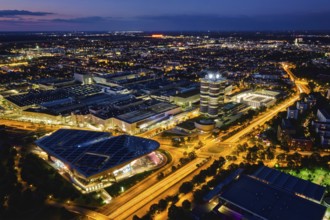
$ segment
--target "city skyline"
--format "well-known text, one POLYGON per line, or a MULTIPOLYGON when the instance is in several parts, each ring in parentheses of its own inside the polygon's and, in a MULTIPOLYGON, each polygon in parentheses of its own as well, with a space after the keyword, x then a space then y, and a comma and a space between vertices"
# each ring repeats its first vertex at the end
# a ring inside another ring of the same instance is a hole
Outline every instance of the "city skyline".
POLYGON ((29 4, 23 1, 17 1, 3 0, 3 6, 0 12, 0 25, 1 31, 102 31, 125 30, 158 31, 266 31, 275 30, 273 31, 295 30, 329 30, 330 11, 330 5, 329 1, 322 0, 312 1, 286 1, 266 2, 258 0, 247 1, 221 1, 207 0, 202 3, 198 1, 190 1, 188 5, 186 2, 168 1, 164 2, 143 0, 144 1, 135 1, 129 0, 121 2, 99 0, 95 2, 73 0, 68 2, 62 0, 54 2, 48 2, 37 0, 29 1, 29 4))
MULTIPOLYGON (((0 155, 0 219, 72 219, 81 217, 98 220, 122 219, 145 220, 167 219, 171 220, 222 219, 224 215, 229 217, 238 216, 242 219, 258 218, 291 220, 296 219, 330 219, 330 84, 330 46, 328 32, 258 32, 243 33, 171 32, 158 33, 142 32, 41 32, 1 32, 0 37, 0 155)), ((36 16, 47 16, 40 11, 36 16)))
POLYGON ((275 1, 255 0, 192 0, 188 1, 132 0, 0 0, 0 220, 22 219, 27 220, 52 219, 70 220, 75 219, 108 220, 204 220, 233 219, 330 220, 330 0, 279 0, 275 1))

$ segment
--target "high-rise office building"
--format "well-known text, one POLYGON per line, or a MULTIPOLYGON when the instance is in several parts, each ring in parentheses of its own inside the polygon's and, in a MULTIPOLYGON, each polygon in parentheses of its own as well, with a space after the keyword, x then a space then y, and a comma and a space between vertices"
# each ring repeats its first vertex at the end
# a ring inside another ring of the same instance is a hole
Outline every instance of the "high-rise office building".
POLYGON ((200 101, 200 112, 203 114, 208 116, 212 118, 216 118, 219 114, 219 112, 220 106, 224 104, 224 97, 228 87, 228 82, 221 74, 217 73, 210 72, 206 74, 205 78, 201 79, 200 101))
POLYGON ((299 114, 299 110, 294 106, 290 106, 292 107, 288 107, 287 112, 287 119, 298 119, 299 114))

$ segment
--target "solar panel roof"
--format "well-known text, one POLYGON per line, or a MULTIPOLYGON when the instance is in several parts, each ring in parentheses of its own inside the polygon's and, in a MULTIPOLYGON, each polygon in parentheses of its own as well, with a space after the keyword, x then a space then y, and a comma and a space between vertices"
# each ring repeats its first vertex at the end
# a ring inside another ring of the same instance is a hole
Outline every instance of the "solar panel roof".
POLYGON ((307 220, 322 220, 327 208, 319 204, 292 194, 286 191, 276 188, 273 186, 243 174, 237 181, 232 183, 220 196, 220 198, 262 219, 277 220, 290 220, 294 219, 307 220))
POLYGON ((78 130, 60 129, 52 134, 44 137, 36 141, 36 144, 51 155, 59 159, 86 177, 92 176, 104 171, 112 168, 114 169, 119 166, 140 157, 150 153, 159 148, 159 143, 155 141, 143 138, 128 135, 114 136, 110 136, 110 134, 105 132, 99 132, 78 130))
POLYGON ((305 180, 298 178, 282 172, 278 171, 279 170, 269 168, 265 166, 262 166, 252 175, 267 182, 272 185, 288 191, 292 193, 298 193, 312 199, 319 201, 321 201, 326 189, 325 187, 321 186, 305 180))

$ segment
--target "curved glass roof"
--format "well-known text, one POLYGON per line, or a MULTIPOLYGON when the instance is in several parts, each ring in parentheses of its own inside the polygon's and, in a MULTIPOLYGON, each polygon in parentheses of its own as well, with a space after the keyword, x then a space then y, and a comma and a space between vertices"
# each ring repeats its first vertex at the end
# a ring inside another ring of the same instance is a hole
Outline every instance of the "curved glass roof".
POLYGON ((152 140, 129 135, 113 136, 109 135, 111 133, 79 130, 61 129, 36 141, 37 145, 51 155, 59 159, 86 177, 92 176, 109 169, 115 169, 121 165, 136 159, 158 149, 160 145, 158 142, 152 140))

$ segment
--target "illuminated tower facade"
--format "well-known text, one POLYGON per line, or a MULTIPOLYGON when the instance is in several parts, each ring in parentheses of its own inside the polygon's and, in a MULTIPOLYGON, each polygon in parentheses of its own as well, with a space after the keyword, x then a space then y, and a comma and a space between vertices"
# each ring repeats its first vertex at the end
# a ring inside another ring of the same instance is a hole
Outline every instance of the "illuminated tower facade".
POLYGON ((205 78, 201 79, 200 101, 200 110, 201 114, 208 116, 212 118, 216 118, 219 114, 219 112, 220 106, 224 104, 225 92, 228 82, 221 74, 217 73, 211 73, 211 72, 206 74, 205 78))

